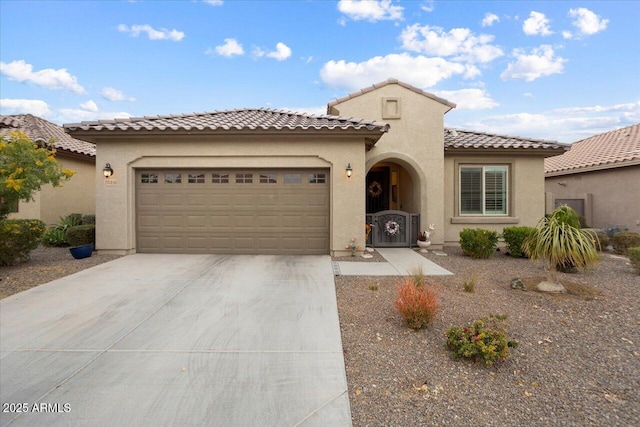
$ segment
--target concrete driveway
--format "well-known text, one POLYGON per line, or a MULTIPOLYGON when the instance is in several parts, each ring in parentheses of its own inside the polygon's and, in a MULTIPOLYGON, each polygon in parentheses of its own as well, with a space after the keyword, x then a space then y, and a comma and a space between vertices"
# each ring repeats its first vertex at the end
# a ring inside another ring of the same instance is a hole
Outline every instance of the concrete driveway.
POLYGON ((0 305, 0 378, 1 425, 22 426, 117 426, 350 426, 351 421, 331 261, 328 256, 243 256, 133 254, 1 300, 0 305))

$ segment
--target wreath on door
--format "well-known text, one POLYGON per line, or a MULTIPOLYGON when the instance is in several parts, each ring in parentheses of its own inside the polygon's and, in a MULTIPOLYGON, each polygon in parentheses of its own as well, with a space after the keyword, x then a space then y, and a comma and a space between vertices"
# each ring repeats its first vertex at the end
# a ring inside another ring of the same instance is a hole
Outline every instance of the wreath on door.
POLYGON ((379 197, 382 193, 382 187, 380 183, 376 181, 372 181, 369 186, 368 189, 368 193, 369 193, 371 197, 379 197))

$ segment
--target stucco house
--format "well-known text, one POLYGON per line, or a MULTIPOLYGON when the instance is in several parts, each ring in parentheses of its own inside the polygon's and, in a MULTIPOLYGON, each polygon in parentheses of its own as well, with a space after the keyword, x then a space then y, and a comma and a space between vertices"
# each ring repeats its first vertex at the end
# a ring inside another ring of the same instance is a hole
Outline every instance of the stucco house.
POLYGON ((20 131, 27 135, 34 143, 43 144, 52 142, 56 150, 56 159, 62 166, 76 172, 69 181, 63 182, 61 187, 54 187, 50 185, 43 186, 41 190, 34 194, 34 200, 30 202, 20 202, 13 213, 8 216, 14 219, 39 219, 48 224, 58 223, 59 218, 72 213, 95 214, 95 190, 96 182, 95 159, 96 149, 93 143, 76 139, 67 134, 62 127, 39 117, 28 114, 23 115, 0 115, 0 135, 8 137, 11 132, 20 131))
POLYGON ((608 230, 625 229, 640 233, 640 123, 593 136, 573 143, 569 151, 560 156, 545 159, 545 187, 547 194, 547 211, 561 204, 568 204, 586 219, 587 225, 608 230))
POLYGON ((418 231, 434 223, 433 247, 459 242, 458 233, 464 227, 482 227, 500 230, 507 225, 534 225, 544 213, 544 158, 563 153, 566 147, 556 142, 444 129, 444 115, 456 105, 393 78, 329 103, 327 116, 316 116, 258 108, 65 124, 65 130, 74 137, 97 144, 97 170, 109 163, 115 174, 96 182, 97 249, 108 252, 225 253, 267 254, 346 254, 349 240, 355 236, 358 246, 364 244, 366 222, 375 224, 370 242, 379 246, 412 246, 418 231))

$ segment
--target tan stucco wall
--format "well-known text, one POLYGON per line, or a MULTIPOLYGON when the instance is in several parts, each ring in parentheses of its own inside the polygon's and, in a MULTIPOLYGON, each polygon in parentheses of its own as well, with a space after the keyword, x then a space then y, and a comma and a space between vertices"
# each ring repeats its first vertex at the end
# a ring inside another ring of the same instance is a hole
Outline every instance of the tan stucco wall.
POLYGON ((57 223, 59 218, 72 213, 95 214, 95 164, 93 159, 82 159, 59 154, 56 158, 63 168, 67 168, 76 172, 69 181, 63 182, 61 187, 54 187, 50 185, 43 186, 41 190, 34 195, 34 201, 26 203, 21 202, 17 213, 11 214, 9 218, 34 219, 40 219, 49 225, 57 223))
POLYGON ((475 155, 467 154, 451 155, 447 154, 445 158, 445 219, 447 223, 445 233, 445 244, 458 244, 460 231, 465 228, 481 228, 502 232, 504 227, 517 226, 529 226, 534 227, 545 212, 544 175, 544 160, 541 156, 490 155, 475 155), (458 168, 459 164, 498 165, 509 165, 508 198, 508 214, 504 216, 458 216, 458 192, 457 188, 458 168))
POLYGON ((606 228, 614 226, 625 226, 631 231, 640 232, 640 165, 625 167, 545 178, 545 190, 553 196, 549 199, 552 209, 556 199, 585 199, 585 210, 589 210, 586 216, 588 225, 597 228, 606 228))
POLYGON ((410 174, 414 193, 413 201, 404 205, 421 215, 421 228, 431 223, 435 224, 437 230, 432 239, 434 246, 442 245, 444 238, 444 192, 443 188, 444 166, 444 115, 451 107, 396 84, 389 84, 370 92, 344 101, 332 107, 332 112, 345 116, 361 117, 382 121, 390 124, 390 129, 366 155, 367 172, 377 163, 386 161, 399 164, 410 174), (383 110, 387 99, 396 99, 400 101, 399 118, 389 117, 383 110))
POLYGON ((170 138, 162 135, 162 140, 150 138, 97 142, 97 164, 110 163, 114 171, 113 179, 106 181, 96 173, 97 215, 96 249, 108 252, 125 253, 135 252, 136 239, 135 218, 135 168, 235 168, 304 168, 330 168, 331 197, 330 218, 331 223, 330 250, 334 253, 347 253, 345 247, 353 236, 357 237, 358 244, 363 245, 365 217, 365 142, 362 136, 340 136, 340 132, 335 132, 335 136, 294 135, 283 132, 273 135, 264 133, 253 136, 240 135, 232 136, 194 136, 170 138), (353 176, 347 179, 345 170, 348 163, 353 167, 353 176))

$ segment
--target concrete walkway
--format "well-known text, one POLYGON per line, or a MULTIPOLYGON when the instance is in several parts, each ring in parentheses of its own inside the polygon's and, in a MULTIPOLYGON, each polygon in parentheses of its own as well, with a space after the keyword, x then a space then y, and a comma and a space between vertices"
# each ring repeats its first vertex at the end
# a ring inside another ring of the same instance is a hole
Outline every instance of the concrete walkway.
POLYGON ((133 254, 0 300, 0 402, 25 405, 0 413, 0 426, 351 426, 351 420, 333 275, 329 256, 243 256, 133 254))
POLYGON ((375 248, 387 262, 334 262, 334 274, 338 275, 379 276, 406 276, 419 269, 427 276, 448 275, 454 274, 439 266, 410 248, 375 248))

